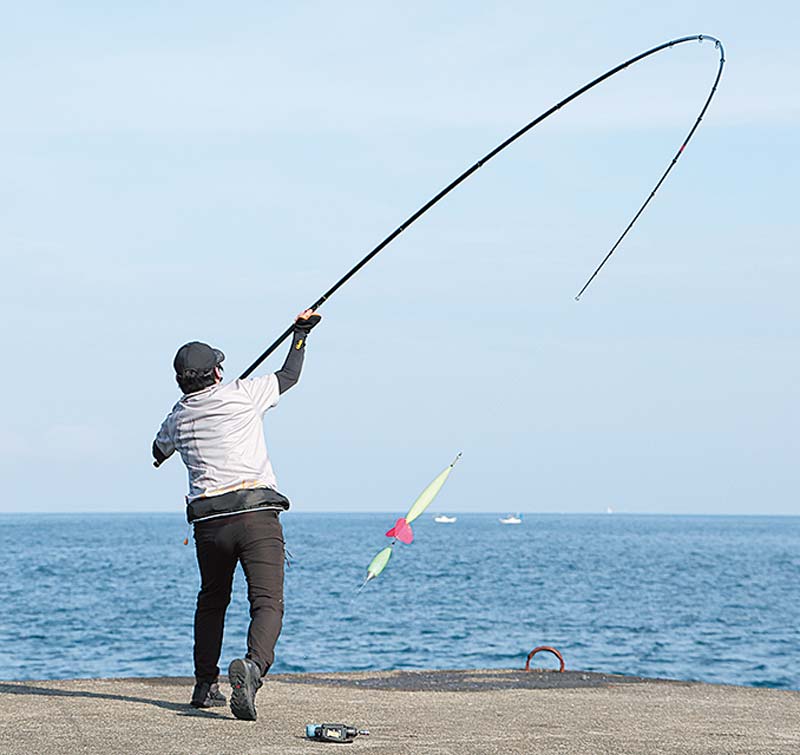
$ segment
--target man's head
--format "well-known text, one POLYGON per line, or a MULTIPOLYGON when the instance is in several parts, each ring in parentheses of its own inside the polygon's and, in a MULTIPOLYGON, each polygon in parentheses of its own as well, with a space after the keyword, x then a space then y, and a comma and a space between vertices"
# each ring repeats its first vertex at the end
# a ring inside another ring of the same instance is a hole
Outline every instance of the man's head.
POLYGON ((176 374, 176 379, 184 394, 194 393, 215 384, 220 381, 222 368, 221 364, 225 357, 222 351, 213 348, 203 342, 191 342, 182 346, 176 354, 173 363, 176 374))

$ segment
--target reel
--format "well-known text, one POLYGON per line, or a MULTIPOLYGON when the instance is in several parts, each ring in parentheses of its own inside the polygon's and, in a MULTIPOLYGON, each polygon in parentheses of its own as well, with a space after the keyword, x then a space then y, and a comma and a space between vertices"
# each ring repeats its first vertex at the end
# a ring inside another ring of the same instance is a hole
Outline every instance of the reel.
POLYGON ((358 735, 364 736, 369 735, 369 731, 365 730, 361 730, 344 724, 332 723, 325 723, 321 724, 306 724, 306 737, 317 741, 341 743, 352 743, 358 735))

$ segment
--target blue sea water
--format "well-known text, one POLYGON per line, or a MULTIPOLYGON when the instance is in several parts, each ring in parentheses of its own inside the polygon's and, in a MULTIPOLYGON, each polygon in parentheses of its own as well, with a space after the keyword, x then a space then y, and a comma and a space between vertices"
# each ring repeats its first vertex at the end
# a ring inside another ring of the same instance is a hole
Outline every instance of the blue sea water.
MULTIPOLYGON (((454 525, 437 525, 429 515, 415 523, 416 540, 409 546, 397 546, 387 570, 358 594, 368 562, 386 543, 383 533, 394 521, 390 514, 284 514, 286 543, 294 558, 286 576, 286 615, 274 672, 442 668, 521 668, 530 649, 545 643, 561 649, 568 668, 800 690, 800 517, 713 517, 598 515, 528 515, 521 526, 502 526, 495 515, 461 514, 454 525)), ((199 581, 193 548, 181 544, 187 528, 178 514, 96 515, 0 515, 0 680, 191 674, 193 608, 199 581)), ((221 666, 243 653, 248 619, 243 577, 237 572, 221 666)))

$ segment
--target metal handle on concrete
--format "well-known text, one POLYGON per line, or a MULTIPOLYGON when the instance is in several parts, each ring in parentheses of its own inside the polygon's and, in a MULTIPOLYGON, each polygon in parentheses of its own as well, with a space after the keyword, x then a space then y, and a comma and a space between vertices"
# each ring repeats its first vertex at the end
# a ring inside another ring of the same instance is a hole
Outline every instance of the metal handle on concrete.
POLYGON ((559 672, 565 672, 565 662, 560 652, 556 649, 550 646, 540 646, 533 649, 528 656, 525 667, 525 671, 531 671, 530 665, 532 658, 539 652, 543 651, 551 653, 557 657, 560 663, 559 672))

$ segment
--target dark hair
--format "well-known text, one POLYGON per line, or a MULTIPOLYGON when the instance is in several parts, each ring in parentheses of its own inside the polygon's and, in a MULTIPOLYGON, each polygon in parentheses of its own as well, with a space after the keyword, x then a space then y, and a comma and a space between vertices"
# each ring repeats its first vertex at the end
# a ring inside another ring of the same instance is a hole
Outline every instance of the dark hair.
POLYGON ((217 380, 215 372, 216 367, 209 370, 202 370, 188 369, 176 375, 177 383, 184 394, 190 394, 204 389, 215 384, 217 380))

